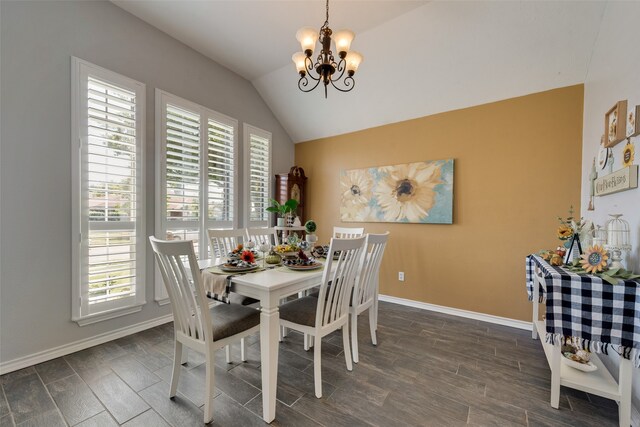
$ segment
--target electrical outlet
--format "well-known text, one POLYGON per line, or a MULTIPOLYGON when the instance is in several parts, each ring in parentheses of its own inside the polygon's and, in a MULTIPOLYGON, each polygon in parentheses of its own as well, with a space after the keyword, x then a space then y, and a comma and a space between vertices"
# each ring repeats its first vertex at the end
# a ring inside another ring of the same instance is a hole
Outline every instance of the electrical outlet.
POLYGON ((404 273, 405 272, 399 272, 398 275, 398 280, 402 282, 405 280, 404 273))

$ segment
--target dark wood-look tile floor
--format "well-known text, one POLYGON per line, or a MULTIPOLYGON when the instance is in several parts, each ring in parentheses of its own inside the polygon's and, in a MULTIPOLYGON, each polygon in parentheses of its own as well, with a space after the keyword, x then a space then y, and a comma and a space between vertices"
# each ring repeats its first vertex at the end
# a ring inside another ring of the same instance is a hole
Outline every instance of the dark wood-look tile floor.
MULTIPOLYGON (((313 352, 304 352, 301 334, 291 333, 280 346, 277 416, 273 426, 456 426, 460 425, 503 426, 617 426, 617 405, 613 402, 570 389, 562 388, 559 411, 549 406, 550 373, 540 343, 531 339, 529 332, 387 303, 380 303, 378 347, 371 346, 368 329, 368 316, 361 316, 359 326, 360 361, 351 373, 346 370, 340 333, 331 335, 322 342, 323 399, 315 399, 313 385, 313 352)), ((172 324, 167 324, 146 331, 15 372, 0 377, 0 426, 194 426, 202 424, 204 399, 204 358, 190 351, 188 363, 183 367, 177 396, 173 401, 168 398, 173 342, 172 324)), ((263 425, 262 414, 259 338, 253 335, 247 342, 248 362, 239 363, 239 345, 233 346, 233 364, 225 364, 223 350, 216 355, 216 381, 214 426, 246 426, 263 425)))

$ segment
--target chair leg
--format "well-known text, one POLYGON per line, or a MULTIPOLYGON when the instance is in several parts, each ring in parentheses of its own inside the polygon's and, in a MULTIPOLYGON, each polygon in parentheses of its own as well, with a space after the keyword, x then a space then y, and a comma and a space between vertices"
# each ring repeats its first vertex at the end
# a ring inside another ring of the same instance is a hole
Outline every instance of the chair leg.
POLYGON ((229 364, 231 363, 230 350, 230 345, 228 345, 226 346, 225 347, 226 363, 229 364))
POLYGON ((357 363, 359 362, 358 347, 358 338, 357 319, 358 315, 354 312, 350 313, 351 327, 351 344, 353 356, 353 362, 357 363))
POLYGON ((348 372, 353 370, 352 356, 349 344, 349 326, 347 322, 342 328, 343 342, 346 363, 348 372))
POLYGON ((215 375, 215 368, 214 357, 213 353, 207 352, 206 359, 206 390, 204 414, 204 423, 207 424, 213 422, 213 403, 214 397, 215 375))
POLYGON ((180 362, 182 365, 187 364, 188 360, 188 348, 185 346, 183 346, 182 349, 180 362))
POLYGON ((175 397, 177 390, 178 383, 181 370, 181 363, 183 352, 183 344, 176 339, 174 349, 174 360, 171 379, 169 398, 175 397))
POLYGON ((322 389, 321 366, 321 339, 318 335, 314 337, 315 342, 314 351, 314 376, 315 394, 317 398, 322 398, 322 389))
POLYGON ((310 343, 309 345, 310 335, 305 333, 303 334, 304 338, 304 350, 307 351, 310 349, 310 343))
POLYGON ((240 347, 241 345, 241 360, 242 362, 246 362, 245 351, 245 338, 241 338, 240 347))
POLYGON ((377 326, 376 314, 374 308, 375 307, 370 307, 369 310, 369 321, 370 329, 372 344, 377 347, 377 338, 376 334, 377 326))

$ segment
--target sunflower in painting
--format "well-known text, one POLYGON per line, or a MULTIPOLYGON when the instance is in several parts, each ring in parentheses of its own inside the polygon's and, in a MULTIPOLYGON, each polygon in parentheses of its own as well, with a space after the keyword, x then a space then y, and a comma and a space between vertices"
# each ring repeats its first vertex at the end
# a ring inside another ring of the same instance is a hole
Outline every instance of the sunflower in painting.
POLYGON ((436 195, 434 189, 437 185, 442 183, 441 176, 441 168, 435 163, 413 163, 383 168, 387 175, 381 180, 375 191, 378 201, 382 209, 386 221, 398 221, 419 222, 428 216, 429 210, 434 206, 436 195))
POLYGON ((580 262, 584 270, 588 273, 593 273, 600 272, 606 267, 607 263, 608 257, 607 253, 603 247, 598 245, 595 245, 590 247, 585 253, 581 255, 581 258, 580 262))
POLYGON ((370 174, 364 168, 359 170, 348 170, 340 181, 341 201, 341 214, 343 219, 348 220, 365 220, 370 211, 367 207, 372 194, 373 183, 370 174))

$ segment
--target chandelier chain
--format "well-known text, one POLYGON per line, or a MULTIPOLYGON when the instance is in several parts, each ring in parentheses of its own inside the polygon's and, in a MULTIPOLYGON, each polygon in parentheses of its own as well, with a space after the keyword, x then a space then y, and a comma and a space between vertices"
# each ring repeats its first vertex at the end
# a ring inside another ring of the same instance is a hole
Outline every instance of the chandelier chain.
POLYGON ((326 3, 326 19, 324 25, 324 26, 328 27, 329 23, 329 0, 327 0, 326 3))

